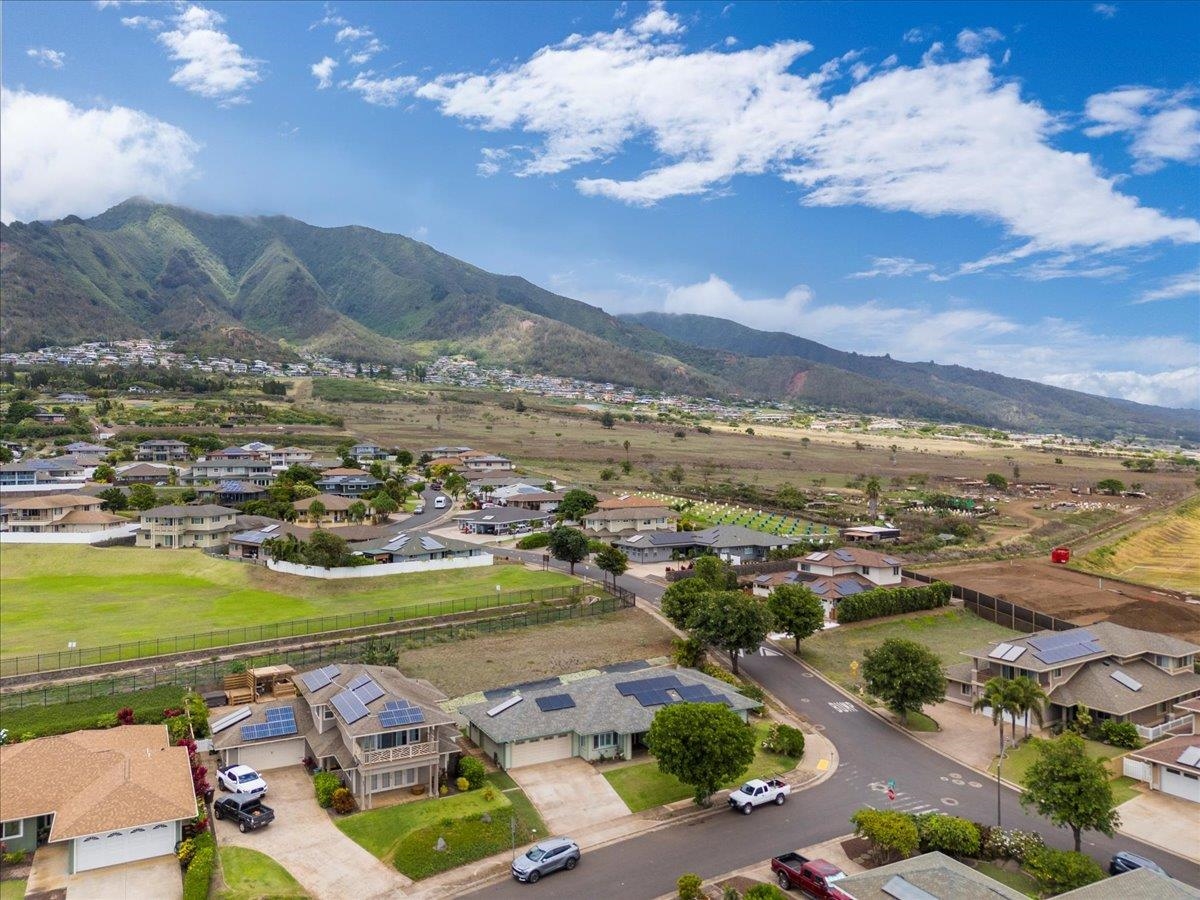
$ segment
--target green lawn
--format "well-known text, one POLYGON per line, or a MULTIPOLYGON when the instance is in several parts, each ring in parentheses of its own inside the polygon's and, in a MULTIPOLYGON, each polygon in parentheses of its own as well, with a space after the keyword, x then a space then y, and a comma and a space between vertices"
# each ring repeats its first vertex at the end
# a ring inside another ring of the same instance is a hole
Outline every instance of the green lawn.
POLYGON ((961 651, 984 647, 991 641, 1016 636, 1017 632, 992 623, 961 609, 942 609, 936 611, 890 619, 880 622, 865 621, 827 629, 801 642, 800 656, 806 662, 843 686, 852 689, 860 679, 851 669, 851 662, 861 663, 863 652, 878 645, 888 638, 904 638, 924 644, 938 654, 945 666, 968 661, 961 651))
POLYGON ((1137 780, 1127 776, 1121 776, 1111 780, 1110 785, 1112 789, 1115 804, 1119 805, 1139 796, 1141 792, 1137 789, 1137 785, 1140 784, 1137 780))
POLYGON ((218 896, 219 900, 302 900, 308 896, 301 886, 282 866, 266 855, 256 850, 237 847, 222 847, 219 851, 220 861, 226 887, 218 896))
POLYGON ((508 776, 499 774, 488 776, 493 795, 490 800, 485 797, 485 789, 454 795, 435 801, 417 801, 355 814, 337 821, 337 826, 349 837, 381 860, 393 862, 397 869, 410 878, 419 879, 501 852, 511 846, 510 818, 515 814, 518 821, 516 841, 519 846, 547 833, 544 824, 523 792, 508 789, 516 784, 508 776), (445 838, 447 850, 440 852, 435 849, 439 837, 445 838), (485 813, 492 821, 482 820, 485 813))
MULTIPOLYGON (((1035 742, 1031 740, 1023 743, 1015 749, 1007 749, 1001 772, 1003 779, 1019 784, 1023 782, 1025 774, 1037 757, 1035 742)), ((1107 760, 1127 752, 1126 750, 1098 742, 1085 739, 1085 750, 1090 758, 1107 760)), ((995 773, 996 764, 994 759, 988 771, 995 773)), ((1120 790, 1127 791, 1127 786, 1122 785, 1120 790)), ((1114 792, 1117 789, 1114 783, 1114 792)))
POLYGON ((1013 889, 1033 898, 1042 896, 1038 881, 1023 871, 1006 868, 996 863, 987 861, 977 861, 972 864, 975 869, 982 874, 992 878, 1013 889))
POLYGON ((935 732, 939 730, 939 726, 935 720, 921 712, 910 711, 906 716, 905 725, 909 730, 919 732, 935 732))
POLYGON ((19 880, 10 880, 0 881, 0 900, 23 900, 26 888, 26 880, 21 879, 19 880))
POLYGON ((0 726, 15 736, 30 734, 38 737, 66 733, 82 729, 94 728, 100 718, 113 715, 124 706, 133 709, 137 722, 160 721, 162 710, 180 706, 185 688, 177 685, 166 685, 142 691, 104 696, 72 702, 35 705, 0 712, 0 726))
POLYGON ((504 592, 573 583, 568 576, 552 571, 533 571, 510 565, 333 582, 275 573, 264 568, 206 556, 198 551, 172 551, 122 547, 102 549, 80 546, 10 545, 0 550, 0 594, 4 599, 4 627, 0 635, 0 650, 5 656, 63 649, 73 640, 86 647, 334 615, 408 607, 414 616, 431 612, 421 607, 432 602, 495 595, 498 584, 504 592))
MULTIPOLYGON (((603 774, 632 812, 637 812, 688 798, 693 795, 693 790, 673 776, 660 772, 655 761, 612 769, 603 774)), ((796 760, 764 751, 761 745, 769 734, 770 724, 761 723, 755 726, 756 738, 755 758, 746 772, 722 787, 732 788, 751 778, 766 778, 789 771, 796 766, 796 760)))

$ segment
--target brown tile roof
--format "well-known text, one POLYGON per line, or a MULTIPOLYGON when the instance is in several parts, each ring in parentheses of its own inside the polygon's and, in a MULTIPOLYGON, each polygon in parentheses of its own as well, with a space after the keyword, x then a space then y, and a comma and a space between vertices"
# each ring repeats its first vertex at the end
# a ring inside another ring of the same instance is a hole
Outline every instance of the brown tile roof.
POLYGON ((325 493, 321 493, 312 497, 293 501, 293 508, 304 513, 314 501, 320 501, 325 507, 328 512, 342 512, 347 511, 350 505, 356 501, 363 502, 361 498, 349 497, 325 493))
POLYGON ((97 498, 80 494, 59 494, 55 495, 34 497, 3 503, 4 509, 9 510, 37 510, 72 507, 98 508, 103 501, 97 498))
POLYGON ((1200 735, 1184 735, 1170 738, 1135 751, 1131 751, 1130 756, 1195 772, 1200 772, 1200 765, 1187 766, 1177 761, 1187 748, 1200 748, 1200 735))
POLYGON ((329 703, 333 696, 339 693, 358 675, 368 675, 385 691, 385 695, 369 704, 370 715, 348 725, 338 715, 337 724, 342 732, 353 737, 383 732, 389 729, 379 724, 378 713, 390 699, 404 699, 422 708, 425 718, 421 725, 431 727, 454 724, 454 719, 443 711, 438 704, 447 697, 431 685, 408 678, 392 667, 351 664, 340 664, 340 674, 333 679, 333 683, 315 691, 309 691, 303 681, 303 673, 295 679, 295 683, 305 701, 313 705, 329 703))
POLYGON ((812 560, 813 553, 799 561, 818 566, 844 567, 849 565, 882 568, 892 568, 897 564, 886 560, 897 560, 903 565, 903 560, 898 556, 852 546, 840 547, 837 552, 850 555, 853 561, 847 562, 838 558, 833 551, 822 551, 828 554, 822 560, 812 560))
POLYGON ((140 825, 191 818, 197 813, 187 750, 169 746, 165 725, 135 725, 42 738, 0 747, 0 764, 5 776, 0 781, 0 820, 6 821, 54 813, 51 842, 140 825))
POLYGON ((364 475, 369 474, 365 471, 359 468, 339 467, 326 468, 322 473, 323 477, 364 475))
POLYGON ((64 524, 73 525, 103 525, 132 524, 132 520, 116 515, 104 512, 98 509, 90 510, 77 509, 68 513, 53 524, 58 525, 64 524))
POLYGON ((599 501, 597 505, 599 510, 607 510, 637 508, 663 508, 663 503, 651 499, 633 496, 625 496, 623 497, 611 498, 599 501))

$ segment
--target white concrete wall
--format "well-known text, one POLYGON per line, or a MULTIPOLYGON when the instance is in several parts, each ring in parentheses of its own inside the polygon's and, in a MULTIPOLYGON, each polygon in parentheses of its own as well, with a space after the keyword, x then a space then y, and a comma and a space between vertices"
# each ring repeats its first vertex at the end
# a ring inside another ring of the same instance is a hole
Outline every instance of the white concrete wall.
POLYGON ((22 544, 93 544, 111 540, 134 536, 139 528, 137 522, 101 531, 78 533, 36 533, 0 532, 0 543, 22 544))
POLYGON ((267 565, 271 570, 289 574, 333 580, 355 578, 369 578, 400 574, 490 566, 494 561, 494 556, 488 552, 476 556, 435 560, 425 560, 328 569, 268 559, 267 565))

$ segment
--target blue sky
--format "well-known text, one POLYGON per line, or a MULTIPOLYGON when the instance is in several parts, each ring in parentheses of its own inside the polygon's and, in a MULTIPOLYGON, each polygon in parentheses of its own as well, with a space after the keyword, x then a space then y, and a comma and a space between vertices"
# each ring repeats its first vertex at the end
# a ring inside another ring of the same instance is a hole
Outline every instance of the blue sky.
POLYGON ((576 4, 8 2, 4 5, 2 204, 4 221, 94 214, 135 193, 221 213, 284 213, 320 225, 361 224, 410 235, 489 270, 511 273, 614 312, 661 310, 722 315, 759 328, 789 331, 849 350, 972 366, 1143 402, 1200 408, 1200 194, 1200 80, 1195 51, 1200 4, 1111 3, 961 4, 580 3, 576 4))

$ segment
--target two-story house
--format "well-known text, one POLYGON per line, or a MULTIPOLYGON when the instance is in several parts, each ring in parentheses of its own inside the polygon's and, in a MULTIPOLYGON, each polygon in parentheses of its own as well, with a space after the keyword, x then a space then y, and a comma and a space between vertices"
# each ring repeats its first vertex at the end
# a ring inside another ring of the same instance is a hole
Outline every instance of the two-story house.
POLYGON ((50 459, 35 458, 16 461, 0 465, 0 486, 4 487, 34 489, 41 487, 51 487, 74 484, 78 486, 85 480, 86 468, 71 457, 64 456, 50 459))
POLYGON ((150 462, 165 463, 185 461, 190 457, 189 446, 180 440, 156 439, 139 443, 137 447, 136 460, 140 462, 150 462))
POLYGON ((268 459, 273 469, 284 470, 293 465, 310 465, 315 457, 313 451, 299 447, 290 446, 288 447, 274 448, 267 452, 268 459))
POLYGON ((583 516, 584 530, 595 533, 620 534, 650 531, 676 531, 679 520, 678 514, 659 503, 637 497, 622 497, 600 501, 595 510, 583 516))
POLYGON ((98 498, 79 494, 55 494, 8 501, 0 505, 0 531, 42 534, 95 532, 130 524, 130 520, 102 511, 101 506, 103 501, 98 498))
POLYGON ((241 458, 224 458, 215 456, 195 461, 184 479, 190 484, 199 485, 207 482, 216 483, 227 481, 238 481, 268 488, 276 476, 268 460, 252 456, 241 458))
POLYGON ((331 474, 327 472, 315 484, 316 488, 323 493, 332 494, 344 497, 359 497, 376 491, 383 486, 383 482, 366 473, 350 474, 331 474))
POLYGON ((238 530, 236 524, 237 510, 216 505, 205 504, 201 505, 169 505, 152 508, 140 513, 140 524, 136 538, 136 546, 159 549, 207 548, 227 546, 231 534, 238 530))
POLYGON ((360 462, 367 462, 384 459, 386 458, 386 452, 382 447, 369 443, 360 443, 354 445, 350 451, 350 456, 360 462))
POLYGON ((514 468, 512 461, 502 456, 483 453, 473 453, 461 457, 461 466, 469 473, 491 474, 512 472, 514 468))
POLYGON ((336 772, 362 808, 370 808, 376 795, 398 790, 424 789, 425 794, 436 798, 440 773, 453 774, 460 751, 455 720, 437 705, 447 698, 429 684, 405 677, 394 668, 353 664, 330 665, 300 674, 294 681, 301 695, 295 699, 240 707, 223 716, 214 711, 212 723, 214 747, 225 765, 244 764, 262 771, 296 764, 308 757, 324 770, 336 772), (270 727, 271 723, 287 722, 289 715, 292 723, 270 727))
POLYGON ((1078 704, 1087 707, 1094 721, 1112 720, 1133 722, 1144 739, 1158 738, 1176 715, 1171 711, 1178 703, 1200 695, 1200 675, 1193 670, 1200 645, 1154 632, 1131 629, 1109 622, 1096 622, 1085 627, 1056 632, 1044 632, 993 643, 984 648, 964 653, 971 661, 947 668, 947 699, 971 705, 990 678, 1028 676, 1038 683, 1049 697, 1044 723, 1045 728, 1073 721, 1078 704))
POLYGON ((821 599, 828 620, 834 618, 838 603, 846 597, 879 587, 920 586, 918 582, 905 580, 902 575, 903 559, 855 547, 846 547, 831 551, 816 551, 802 558, 794 571, 756 575, 748 582, 755 596, 766 597, 780 584, 798 584, 809 588, 821 599))
POLYGON ((787 548, 796 543, 796 539, 757 531, 744 526, 727 524, 696 531, 645 531, 632 534, 614 541, 614 545, 636 563, 655 563, 712 554, 734 565, 767 559, 772 550, 787 548))
POLYGON ((461 457, 462 454, 473 452, 472 448, 464 446, 440 446, 422 450, 420 455, 428 457, 431 462, 454 457, 461 457))
POLYGON ((214 485, 201 485, 196 489, 197 497, 200 501, 230 506, 234 506, 251 501, 261 499, 268 493, 266 488, 250 483, 242 481, 224 481, 214 485))

